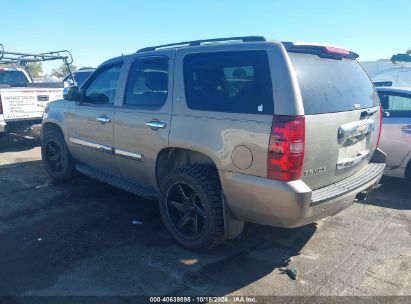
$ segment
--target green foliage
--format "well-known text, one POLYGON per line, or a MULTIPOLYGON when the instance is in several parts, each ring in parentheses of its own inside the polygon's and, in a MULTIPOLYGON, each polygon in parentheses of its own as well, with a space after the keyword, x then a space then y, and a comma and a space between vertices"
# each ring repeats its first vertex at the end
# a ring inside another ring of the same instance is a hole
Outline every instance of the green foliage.
MULTIPOLYGON (((39 78, 43 72, 42 63, 40 62, 30 62, 32 63, 27 63, 27 67, 29 71, 33 78, 39 78)), ((23 69, 24 71, 24 66, 22 66, 16 63, 11 64, 1 65, 0 64, 1 67, 8 68, 12 68, 23 69)))
POLYGON ((411 48, 406 51, 407 54, 411 54, 411 48))
MULTIPOLYGON (((58 68, 52 70, 50 75, 53 76, 57 77, 61 79, 65 77, 68 73, 68 71, 66 65, 63 64, 58 68)), ((72 72, 76 71, 77 69, 78 68, 74 65, 70 65, 70 68, 72 72)))
POLYGON ((40 62, 32 62, 27 64, 27 68, 28 68, 32 76, 32 77, 37 78, 41 77, 41 75, 43 72, 42 63, 40 62))

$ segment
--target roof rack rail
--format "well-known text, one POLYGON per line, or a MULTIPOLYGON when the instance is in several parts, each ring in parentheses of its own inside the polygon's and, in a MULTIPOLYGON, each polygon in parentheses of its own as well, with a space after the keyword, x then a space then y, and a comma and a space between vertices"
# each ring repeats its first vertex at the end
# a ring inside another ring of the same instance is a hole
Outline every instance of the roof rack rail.
POLYGON ((17 64, 23 66, 28 73, 32 80, 32 76, 27 66, 28 63, 37 62, 57 60, 62 60, 66 66, 69 74, 74 82, 74 78, 70 66, 73 62, 73 58, 71 54, 68 50, 54 51, 42 53, 26 53, 10 51, 5 51, 3 44, 0 43, 0 64, 6 65, 9 64, 17 64))
POLYGON ((391 61, 394 63, 410 63, 411 61, 411 54, 407 53, 403 54, 403 53, 399 54, 396 54, 391 57, 391 61))
POLYGON ((138 50, 137 53, 145 52, 150 51, 154 51, 158 49, 174 47, 197 46, 202 45, 200 44, 214 43, 235 41, 248 42, 257 42, 266 41, 265 37, 261 36, 244 36, 240 37, 236 37, 220 38, 201 40, 188 41, 176 43, 167 44, 149 47, 143 48, 138 50))

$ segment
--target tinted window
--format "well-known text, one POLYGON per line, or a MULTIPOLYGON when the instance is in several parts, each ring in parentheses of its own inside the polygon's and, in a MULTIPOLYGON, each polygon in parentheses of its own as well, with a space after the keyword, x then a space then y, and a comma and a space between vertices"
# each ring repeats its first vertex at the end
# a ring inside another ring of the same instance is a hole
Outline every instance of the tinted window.
POLYGON ((321 58, 315 55, 290 53, 290 57, 294 65, 301 91, 305 112, 307 114, 311 114, 335 112, 354 110, 357 104, 361 108, 373 107, 378 105, 378 99, 374 91, 372 83, 362 68, 357 61, 349 59, 338 60, 321 58))
POLYGON ((130 70, 127 84, 125 100, 124 103, 128 105, 159 106, 163 105, 167 99, 168 87, 168 61, 165 57, 152 59, 138 60, 134 62, 130 70))
POLYGON ((74 74, 74 77, 76 81, 78 87, 82 87, 81 86, 85 81, 92 73, 92 71, 88 71, 90 72, 78 72, 74 74))
POLYGON ((265 51, 239 51, 235 52, 224 52, 193 54, 187 55, 184 60, 184 73, 185 91, 188 107, 192 109, 208 111, 239 113, 262 114, 273 114, 273 104, 272 87, 269 66, 267 55, 265 51))
POLYGON ((388 92, 379 92, 382 107, 384 111, 384 116, 389 117, 411 117, 411 96, 398 93, 388 92))
POLYGON ((0 70, 0 85, 7 85, 13 87, 24 87, 28 85, 28 80, 24 73, 20 71, 0 70))
MULTIPOLYGON (((78 72, 73 72, 73 75, 77 85, 77 87, 81 87, 82 85, 92 73, 92 71, 76 71, 78 72)), ((73 86, 74 85, 70 76, 71 75, 67 75, 63 80, 63 82, 67 82, 69 86, 73 86)))
POLYGON ((118 64, 110 67, 103 69, 92 81, 86 90, 86 101, 93 103, 103 103, 113 104, 115 99, 121 68, 118 64))

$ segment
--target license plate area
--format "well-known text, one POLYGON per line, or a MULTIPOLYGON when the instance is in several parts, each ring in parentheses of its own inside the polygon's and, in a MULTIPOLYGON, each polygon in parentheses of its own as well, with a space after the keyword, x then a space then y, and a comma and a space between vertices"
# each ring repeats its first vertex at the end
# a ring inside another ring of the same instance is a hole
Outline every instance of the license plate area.
POLYGON ((363 139, 353 144, 340 147, 339 152, 338 161, 336 166, 338 170, 346 169, 357 165, 367 158, 370 152, 367 148, 367 141, 364 135, 363 139))

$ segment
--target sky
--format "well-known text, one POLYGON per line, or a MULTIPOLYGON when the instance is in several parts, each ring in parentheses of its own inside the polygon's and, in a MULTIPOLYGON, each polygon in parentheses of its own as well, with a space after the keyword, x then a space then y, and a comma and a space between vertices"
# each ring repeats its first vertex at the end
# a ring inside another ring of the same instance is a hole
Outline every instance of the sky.
MULTIPOLYGON (((143 47, 182 41, 222 37, 257 35, 273 40, 317 42, 341 46, 359 53, 361 61, 375 60, 383 58, 390 58, 392 54, 404 52, 411 47, 411 0, 378 1, 362 0, 307 1, 287 0, 280 1, 256 0, 252 1, 236 0, 145 0, 85 0, 55 1, 35 0, 0 0, 1 9, 0 26, 0 41, 6 50, 36 52, 66 49, 70 50, 74 58, 74 63, 77 67, 88 66, 95 67, 111 57, 134 52, 143 47)), ((46 72, 61 63, 45 64, 46 72)))

